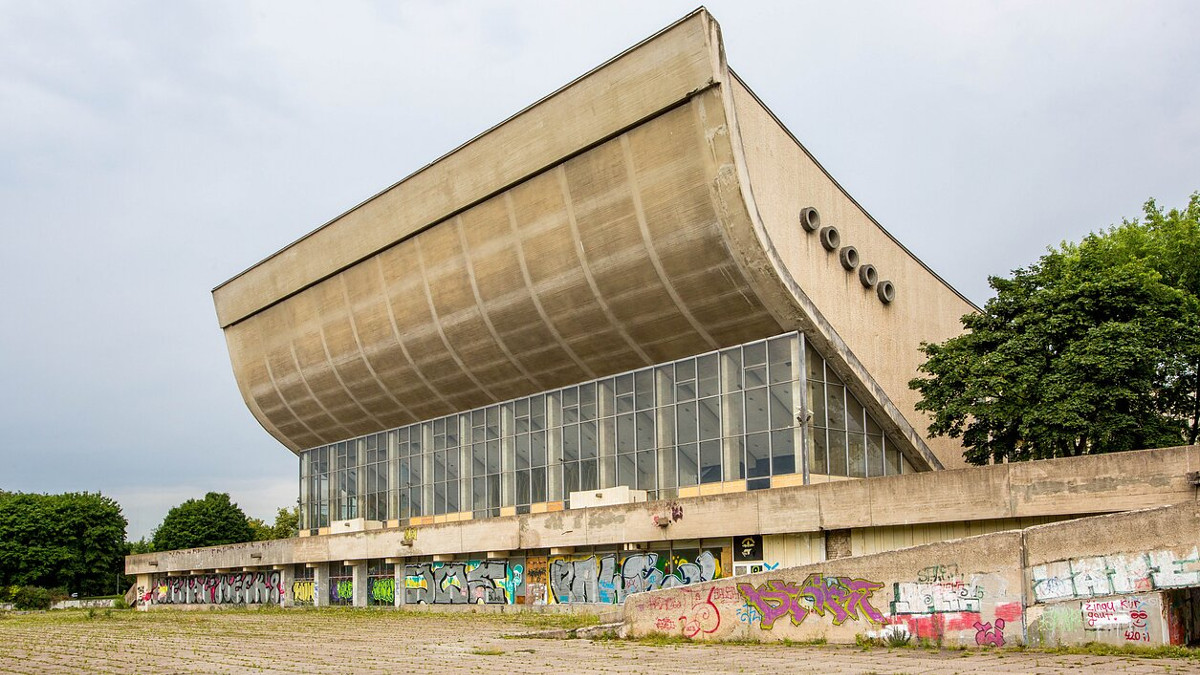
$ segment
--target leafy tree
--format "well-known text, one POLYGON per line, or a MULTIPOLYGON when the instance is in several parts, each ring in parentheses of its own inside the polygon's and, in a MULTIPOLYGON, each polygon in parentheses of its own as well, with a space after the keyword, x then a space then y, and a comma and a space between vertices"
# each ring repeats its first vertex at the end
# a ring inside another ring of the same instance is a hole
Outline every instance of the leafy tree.
POLYGON ((250 518, 248 522, 254 534, 253 540, 258 541, 296 537, 298 533, 299 509, 298 505, 290 508, 279 508, 273 525, 268 526, 262 519, 250 518))
POLYGON ((251 541, 254 534, 243 511, 232 501, 227 493, 208 492, 202 500, 190 499, 170 510, 152 536, 152 544, 155 551, 163 551, 251 541))
POLYGON ((46 588, 62 587, 72 592, 88 595, 111 593, 115 588, 123 561, 126 521, 119 504, 110 498, 94 493, 36 494, 0 492, 0 585, 36 586, 46 588))
POLYGON ((927 375, 909 382, 922 396, 917 408, 931 413, 930 434, 962 438, 965 459, 973 464, 1070 456, 1195 443, 1200 432, 1200 193, 1194 193, 1185 209, 1165 212, 1152 200, 1145 203, 1144 218, 1087 236, 1080 244, 1064 243, 1044 254, 1036 264, 1014 271, 1011 279, 992 277, 988 281, 996 293, 981 313, 961 317, 966 332, 941 344, 922 344, 927 361, 918 369, 927 375))

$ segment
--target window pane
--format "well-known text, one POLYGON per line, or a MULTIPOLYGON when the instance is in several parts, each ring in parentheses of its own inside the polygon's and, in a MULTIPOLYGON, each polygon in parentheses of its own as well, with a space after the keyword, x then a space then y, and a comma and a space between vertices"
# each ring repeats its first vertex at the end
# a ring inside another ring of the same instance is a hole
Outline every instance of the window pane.
POLYGON ((769 435, 765 433, 753 433, 746 436, 747 450, 748 477, 753 478, 770 476, 770 464, 769 435))
POLYGON ((770 380, 772 384, 791 381, 793 378, 791 358, 791 343, 792 337, 772 339, 768 344, 768 358, 770 366, 770 380))
POLYGON ((492 475, 487 477, 488 485, 487 484, 488 494, 488 506, 493 509, 499 508, 501 504, 500 475, 492 475))
POLYGON ((636 489, 652 491, 656 489, 656 460, 655 453, 651 451, 646 451, 637 453, 637 482, 636 489))
POLYGON ((562 437, 563 441, 562 446, 563 460, 566 462, 576 461, 579 457, 579 428, 577 424, 572 424, 563 427, 562 437))
POLYGON ((848 471, 846 449, 846 432, 831 429, 828 433, 829 441, 829 474, 839 476, 848 476, 848 471))
POLYGON ((794 425, 794 419, 792 411, 792 395, 790 383, 774 385, 770 387, 770 420, 771 428, 775 429, 788 428, 794 425))
POLYGON ((531 503, 547 502, 546 469, 544 468, 533 468, 530 473, 531 479, 531 503))
POLYGON ((639 410, 644 410, 654 406, 654 382, 653 371, 646 370, 635 373, 636 407, 639 410))
POLYGON ((885 475, 882 437, 872 436, 866 436, 867 460, 867 476, 878 476, 885 475))
POLYGON ((778 475, 795 473, 794 437, 792 429, 776 430, 771 433, 772 471, 772 475, 778 475))
POLYGON ((700 442, 700 483, 718 482, 722 480, 721 461, 721 440, 708 440, 700 442))
POLYGON ((853 395, 848 393, 846 402, 847 404, 847 427, 849 432, 856 433, 865 433, 864 420, 865 413, 863 408, 853 395))
POLYGON ((585 460, 580 463, 580 490, 590 491, 599 489, 597 462, 594 460, 585 460))
POLYGON ((715 439, 720 438, 721 434, 719 397, 704 398, 699 401, 699 411, 700 415, 699 424, 699 436, 701 440, 715 439))
POLYGON ((579 389, 580 395, 580 412, 583 419, 588 420, 596 419, 598 415, 597 406, 596 387, 595 383, 590 383, 585 385, 581 385, 579 389))
POLYGON ((459 484, 456 480, 446 484, 446 509, 448 513, 456 512, 460 509, 459 500, 459 484))
POLYGON ((515 473, 516 504, 520 505, 530 504, 530 474, 528 470, 517 470, 515 473))
POLYGON ((891 446, 885 441, 885 454, 887 461, 887 469, 889 475, 896 475, 901 474, 901 454, 899 449, 891 446))
POLYGON ((498 440, 489 440, 486 445, 487 449, 487 470, 489 474, 498 474, 501 469, 500 444, 498 440))
POLYGON ((677 442, 681 444, 692 443, 698 440, 697 433, 697 404, 694 400, 677 404, 676 409, 677 418, 676 422, 677 438, 677 442))
POLYGON ((642 450, 652 449, 656 446, 655 437, 655 421, 653 411, 640 411, 636 413, 636 421, 637 449, 642 450))
POLYGON ((576 462, 569 462, 562 465, 564 485, 564 497, 569 497, 572 492, 578 492, 580 489, 579 464, 576 462))
POLYGON ((630 453, 634 451, 635 447, 635 426, 632 413, 631 414, 618 415, 616 419, 617 437, 617 450, 618 454, 630 453))
POLYGON ((849 458, 848 471, 850 476, 859 477, 867 477, 867 470, 865 448, 865 435, 856 433, 847 433, 849 458))
POLYGON ((710 354, 697 358, 697 378, 698 396, 704 397, 719 395, 719 359, 717 354, 710 354))
POLYGON ((626 486, 636 489, 635 460, 633 454, 618 455, 617 468, 617 484, 626 486))
POLYGON ((598 453, 597 425, 596 421, 588 421, 580 425, 580 433, 579 454, 582 459, 586 459, 595 458, 598 453))
POLYGON ((531 465, 534 467, 540 467, 545 466, 547 462, 546 439, 546 431, 541 431, 530 434, 531 452, 531 465))
POLYGON ((844 387, 837 385, 829 384, 827 387, 827 415, 828 429, 845 430, 846 428, 845 416, 844 387))
POLYGON ((517 434, 514 440, 515 467, 517 470, 529 468, 530 464, 530 440, 528 434, 517 434))
POLYGON ((486 493, 487 485, 485 476, 475 476, 472 481, 472 509, 475 511, 480 511, 486 508, 487 503, 486 498, 486 493))
POLYGON ((728 437, 739 436, 744 433, 744 425, 743 392, 733 392, 722 397, 724 436, 728 437))
POLYGON ((762 387, 754 389, 748 389, 745 393, 746 432, 764 431, 768 429, 768 390, 762 387))
POLYGON ((698 447, 695 443, 679 445, 676 453, 678 465, 679 485, 680 487, 698 484, 699 478, 698 465, 698 447))

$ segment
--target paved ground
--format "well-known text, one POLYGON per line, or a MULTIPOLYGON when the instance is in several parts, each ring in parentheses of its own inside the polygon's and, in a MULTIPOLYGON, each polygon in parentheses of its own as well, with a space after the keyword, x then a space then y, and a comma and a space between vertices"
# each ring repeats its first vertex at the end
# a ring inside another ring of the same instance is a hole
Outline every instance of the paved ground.
POLYGON ((349 611, 249 611, 209 612, 98 612, 90 619, 83 610, 21 615, 0 613, 0 673, 243 673, 470 673, 654 673, 791 673, 795 672, 948 674, 953 673, 1142 673, 1200 672, 1200 659, 1162 659, 1001 651, 996 652, 860 649, 849 647, 815 647, 669 644, 662 646, 615 640, 554 640, 504 637, 540 628, 535 623, 557 618, 349 611))

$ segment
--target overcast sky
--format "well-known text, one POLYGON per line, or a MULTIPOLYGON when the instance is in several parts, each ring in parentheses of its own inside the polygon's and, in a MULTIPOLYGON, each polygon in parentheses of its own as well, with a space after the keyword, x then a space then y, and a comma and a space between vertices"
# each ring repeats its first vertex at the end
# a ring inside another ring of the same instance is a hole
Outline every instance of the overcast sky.
MULTIPOLYGON (((297 460, 258 426, 238 395, 210 296, 212 287, 690 11, 692 2, 195 2, 0 2, 0 469, 0 489, 28 491, 99 490, 122 503, 134 538, 149 534, 172 505, 210 490, 227 491, 250 515, 267 518, 296 499, 297 460)), ((730 64, 844 187, 879 221, 944 278, 980 305, 990 296, 986 278, 1033 262, 1046 246, 1138 215, 1146 198, 1181 207, 1200 181, 1200 2, 755 3, 742 0, 707 4, 721 24, 730 64)))

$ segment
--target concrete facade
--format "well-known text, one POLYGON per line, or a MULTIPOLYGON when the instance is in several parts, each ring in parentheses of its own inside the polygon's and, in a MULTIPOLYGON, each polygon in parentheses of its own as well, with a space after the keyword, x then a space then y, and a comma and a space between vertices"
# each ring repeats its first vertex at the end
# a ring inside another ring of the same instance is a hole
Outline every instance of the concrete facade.
MULTIPOLYGON (((1049 597, 1079 565, 1066 519, 1195 502, 1196 447, 962 469, 961 450, 951 439, 929 439, 908 383, 921 361, 920 342, 940 342, 960 332, 959 317, 976 309, 895 240, 851 198, 728 67, 716 22, 700 9, 214 289, 214 300, 240 393, 263 428, 301 458, 302 537, 128 557, 141 605, 206 606, 221 604, 352 605, 624 606, 629 631, 676 631, 690 638, 843 639, 892 631, 971 644, 1079 638, 1059 617, 1070 602, 1115 626, 1137 619, 1148 642, 1188 639, 1195 631, 1169 623, 1193 597, 1183 584, 1123 587, 1111 606, 1079 595, 1049 597)), ((1167 566, 1188 558, 1187 543, 1151 529, 1131 551, 1167 566)), ((1118 549, 1098 544, 1077 550, 1101 558, 1118 549)))

